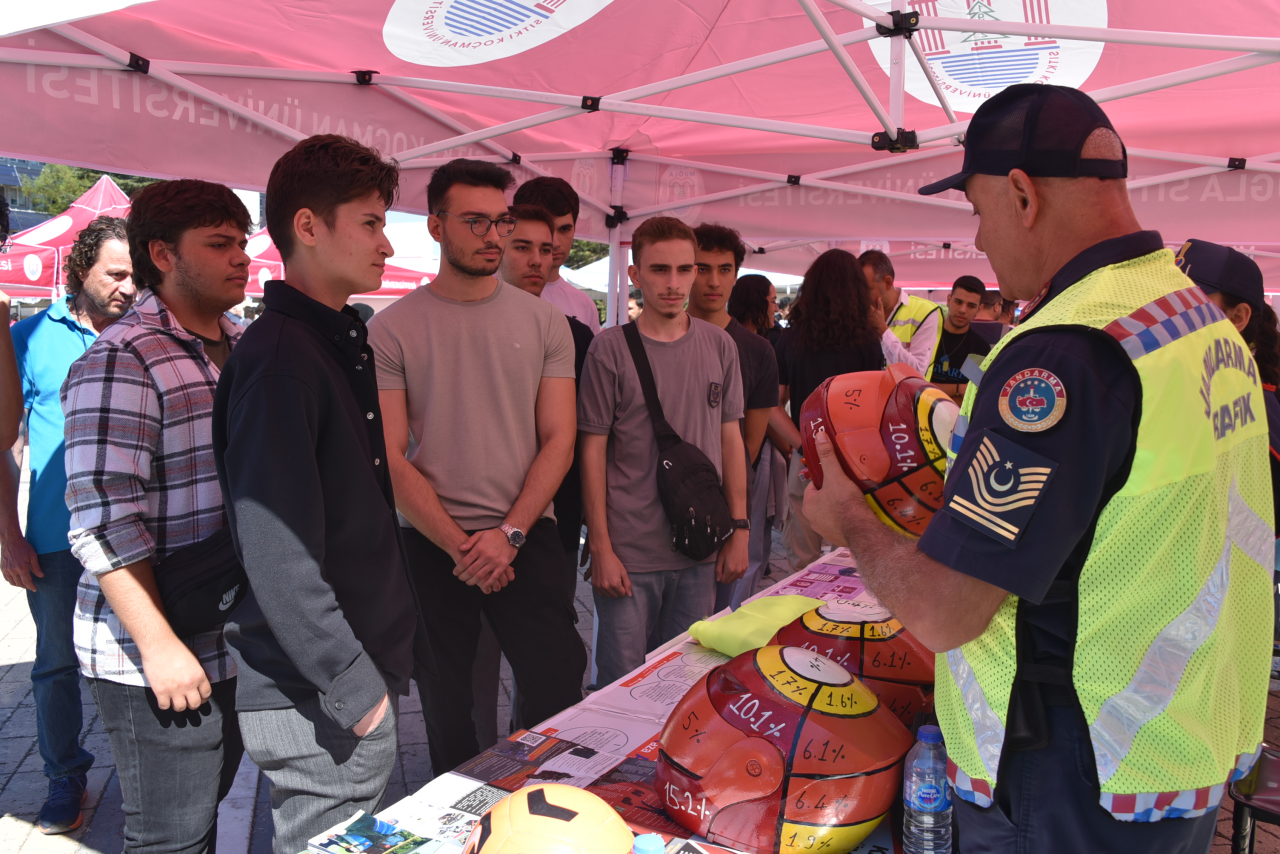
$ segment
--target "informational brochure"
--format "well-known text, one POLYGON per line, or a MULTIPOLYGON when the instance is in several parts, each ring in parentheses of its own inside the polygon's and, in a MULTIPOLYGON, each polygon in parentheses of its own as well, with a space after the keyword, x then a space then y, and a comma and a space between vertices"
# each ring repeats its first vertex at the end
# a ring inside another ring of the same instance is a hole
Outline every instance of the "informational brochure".
POLYGON ((663 724, 648 718, 640 718, 599 708, 585 707, 579 704, 550 719, 538 728, 538 732, 616 755, 633 756, 646 749, 657 740, 663 724))
POLYGON ((617 682, 589 696, 581 705, 586 708, 605 709, 657 722, 660 728, 674 708, 693 686, 711 670, 729 660, 727 656, 701 646, 690 638, 661 655, 648 661, 643 667, 617 682))
POLYGON ((509 792, 540 783, 556 783, 584 788, 623 761, 624 756, 551 736, 522 730, 454 769, 454 773, 487 783, 509 792))

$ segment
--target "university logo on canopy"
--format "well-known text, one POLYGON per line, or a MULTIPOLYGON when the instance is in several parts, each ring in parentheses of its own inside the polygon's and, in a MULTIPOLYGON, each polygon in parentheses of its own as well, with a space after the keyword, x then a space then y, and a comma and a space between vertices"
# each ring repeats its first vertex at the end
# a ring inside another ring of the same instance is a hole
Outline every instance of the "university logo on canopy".
POLYGON ((383 37, 387 48, 400 59, 420 65, 450 67, 474 65, 512 56, 550 41, 586 21, 607 6, 612 0, 455 0, 396 0, 384 24, 383 37))
MULTIPOLYGON (((986 100, 1008 86, 1021 83, 1039 83, 1081 87, 1097 65, 1104 46, 1103 42, 1081 42, 1034 36, 1016 36, 991 33, 921 30, 914 35, 941 89, 955 111, 973 113, 986 100)), ((968 18, 975 21, 1106 28, 1108 21, 1106 0, 909 0, 909 8, 929 17, 968 18)), ((939 102, 921 68, 911 62, 906 69, 906 90, 916 98, 936 106, 939 102)), ((871 42, 872 51, 884 72, 891 73, 890 44, 886 38, 871 42)), ((888 2, 877 2, 874 6, 887 10, 888 2)))

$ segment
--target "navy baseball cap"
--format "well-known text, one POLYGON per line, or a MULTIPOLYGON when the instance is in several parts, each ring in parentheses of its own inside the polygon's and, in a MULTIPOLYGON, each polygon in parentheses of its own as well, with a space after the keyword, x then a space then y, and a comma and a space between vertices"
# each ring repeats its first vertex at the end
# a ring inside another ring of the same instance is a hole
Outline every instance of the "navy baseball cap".
POLYGON ((1198 239, 1190 239, 1183 244, 1176 257, 1177 266, 1207 294, 1220 292, 1237 297, 1259 310, 1265 302, 1263 276, 1257 263, 1246 255, 1230 247, 1198 239))
POLYGON ((968 178, 974 174, 1005 176, 1013 169, 1021 169, 1032 177, 1080 177, 1127 178, 1127 155, 1118 160, 1083 158, 1081 153, 1087 139, 1098 128, 1114 129, 1104 111, 1086 94, 1074 88, 1041 84, 1016 84, 1008 87, 982 104, 971 119, 965 135, 965 154, 961 172, 920 188, 918 194, 931 195, 951 189, 963 189, 968 178))

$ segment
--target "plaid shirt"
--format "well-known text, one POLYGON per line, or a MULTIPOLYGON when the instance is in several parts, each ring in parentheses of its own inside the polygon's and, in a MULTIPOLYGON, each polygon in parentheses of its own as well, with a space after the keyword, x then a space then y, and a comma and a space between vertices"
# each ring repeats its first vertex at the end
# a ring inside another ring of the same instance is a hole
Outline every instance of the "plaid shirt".
MULTIPOLYGON (((106 600, 96 578, 145 558, 157 563, 176 550, 209 537, 227 524, 215 466, 211 437, 213 396, 220 372, 204 354, 201 341, 181 328, 154 292, 144 291, 130 312, 106 329, 72 368, 62 389, 68 481, 66 501, 71 513, 70 544, 86 571, 79 582, 73 642, 84 675, 129 685, 147 686, 139 651, 106 600)), ((237 669, 220 630, 183 639, 203 666, 211 682, 233 678, 237 669)), ((233 344, 243 330, 223 317, 220 325, 233 344)))

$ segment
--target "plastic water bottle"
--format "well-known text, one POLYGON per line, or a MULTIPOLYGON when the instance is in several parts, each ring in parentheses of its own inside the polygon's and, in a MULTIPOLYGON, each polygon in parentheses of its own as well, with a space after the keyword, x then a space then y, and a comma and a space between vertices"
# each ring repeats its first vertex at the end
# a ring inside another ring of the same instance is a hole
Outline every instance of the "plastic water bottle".
POLYGON ((632 849, 633 854, 663 854, 665 848, 665 844, 662 836, 655 834, 644 834, 636 837, 632 849))
POLYGON ((952 852, 952 813, 951 796, 946 776, 947 758, 940 729, 935 726, 922 726, 918 733, 918 740, 906 757, 904 772, 904 792, 905 812, 903 832, 903 849, 906 854, 930 854, 934 852, 952 852))

